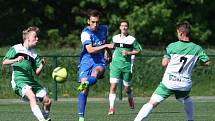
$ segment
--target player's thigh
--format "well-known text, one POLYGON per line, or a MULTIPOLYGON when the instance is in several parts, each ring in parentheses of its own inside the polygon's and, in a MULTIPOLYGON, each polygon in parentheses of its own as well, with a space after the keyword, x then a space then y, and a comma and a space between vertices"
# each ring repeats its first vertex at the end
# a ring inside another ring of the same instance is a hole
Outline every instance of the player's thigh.
POLYGON ((174 93, 173 90, 169 89, 164 85, 161 83, 160 83, 154 92, 151 98, 151 100, 153 100, 157 102, 160 102, 164 100, 170 96, 174 93))
POLYGON ((105 64, 101 63, 99 64, 94 64, 92 70, 92 71, 90 75, 92 76, 96 76, 99 78, 97 79, 101 79, 105 76, 104 75, 106 68, 105 64))
POLYGON ((24 97, 25 94, 28 89, 31 88, 26 82, 25 80, 21 79, 13 81, 16 82, 13 84, 15 84, 13 88, 13 90, 15 91, 15 95, 16 94, 19 96, 24 97))
POLYGON ((123 72, 122 74, 122 78, 124 86, 130 86, 132 81, 131 78, 132 80, 132 74, 129 70, 128 72, 123 72))
POLYGON ((121 75, 122 71, 121 70, 118 66, 113 66, 113 64, 110 68, 110 78, 112 78, 121 79, 121 75))
POLYGON ((35 81, 32 85, 31 84, 32 88, 33 91, 36 96, 37 100, 42 101, 45 96, 47 96, 47 89, 42 86, 37 82, 35 81))
POLYGON ((92 70, 93 66, 92 64, 86 63, 81 63, 79 66, 78 77, 78 81, 79 83, 82 78, 87 78, 90 74, 92 70))

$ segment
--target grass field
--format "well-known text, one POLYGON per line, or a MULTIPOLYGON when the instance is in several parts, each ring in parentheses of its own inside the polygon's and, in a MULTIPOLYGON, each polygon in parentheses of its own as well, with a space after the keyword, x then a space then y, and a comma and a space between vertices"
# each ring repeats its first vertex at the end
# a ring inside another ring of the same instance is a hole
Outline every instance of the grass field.
MULTIPOLYGON (((122 100, 123 101, 117 100, 116 103, 116 114, 112 116, 107 116, 108 106, 108 100, 103 98, 89 98, 87 106, 86 115, 86 121, 133 121, 139 110, 142 106, 148 99, 139 98, 135 98, 136 104, 136 111, 129 111, 128 106, 126 99, 122 100)), ((0 99, 0 121, 36 121, 29 107, 28 103, 20 102, 20 100, 14 99, 0 99)), ((186 121, 186 114, 184 113, 183 106, 173 98, 171 97, 156 108, 148 118, 146 121, 186 121)), ((77 98, 72 99, 70 98, 68 99, 59 99, 59 101, 54 101, 53 103, 51 115, 52 121, 78 121, 77 110, 77 98)), ((195 115, 195 121, 215 121, 214 110, 215 112, 215 97, 194 97, 195 115)))

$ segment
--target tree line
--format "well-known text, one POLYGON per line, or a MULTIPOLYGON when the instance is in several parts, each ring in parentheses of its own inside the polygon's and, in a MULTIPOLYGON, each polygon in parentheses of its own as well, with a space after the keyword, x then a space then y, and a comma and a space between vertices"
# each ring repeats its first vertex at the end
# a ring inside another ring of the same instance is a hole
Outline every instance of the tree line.
POLYGON ((135 36, 140 43, 145 46, 163 46, 169 43, 177 40, 175 30, 175 25, 180 22, 187 21, 192 24, 192 37, 193 41, 199 44, 210 45, 214 45, 213 39, 215 38, 215 34, 212 33, 215 31, 215 18, 213 15, 215 12, 215 1, 211 0, 154 0, 156 1, 147 0, 72 0, 0 0, 0 46, 9 46, 18 43, 22 41, 22 30, 27 27, 32 25, 37 26, 41 29, 40 36, 41 42, 44 47, 71 47, 76 48, 80 46, 80 35, 81 31, 86 25, 87 17, 86 19, 86 14, 89 9, 97 9, 101 11, 102 15, 101 20, 101 24, 105 24, 109 26, 109 36, 108 40, 111 41, 111 37, 115 34, 119 33, 119 21, 122 19, 127 19, 130 23, 129 30, 130 34, 135 36))

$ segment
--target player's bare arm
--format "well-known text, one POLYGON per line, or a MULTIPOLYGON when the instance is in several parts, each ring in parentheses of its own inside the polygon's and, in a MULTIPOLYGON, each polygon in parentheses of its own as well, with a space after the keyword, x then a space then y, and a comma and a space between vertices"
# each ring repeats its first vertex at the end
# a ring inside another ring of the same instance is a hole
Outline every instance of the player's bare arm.
POLYGON ((163 58, 162 61, 162 66, 165 67, 167 66, 170 60, 167 58, 163 58))
POLYGON ((6 59, 1 63, 4 65, 9 65, 22 60, 25 58, 22 56, 18 56, 17 58, 13 59, 6 59))
POLYGON ((40 75, 40 74, 42 70, 45 65, 46 62, 44 58, 42 58, 40 62, 40 65, 38 69, 37 67, 36 74, 37 76, 40 75))
POLYGON ((136 55, 140 53, 140 51, 135 51, 137 50, 130 51, 122 50, 122 54, 123 56, 130 55, 136 55))
POLYGON ((88 44, 90 45, 86 45, 86 48, 89 53, 95 53, 105 48, 107 48, 111 49, 115 46, 112 44, 105 44, 100 46, 94 47, 93 48, 92 44, 88 44))

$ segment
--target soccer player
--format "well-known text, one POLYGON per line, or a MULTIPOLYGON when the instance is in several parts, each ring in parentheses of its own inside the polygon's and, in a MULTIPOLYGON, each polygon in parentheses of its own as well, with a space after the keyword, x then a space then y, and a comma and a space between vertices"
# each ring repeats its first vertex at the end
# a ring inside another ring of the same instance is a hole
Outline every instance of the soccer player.
POLYGON ((90 10, 88 14, 88 18, 87 22, 89 26, 85 27, 83 30, 81 34, 81 39, 82 45, 83 47, 80 55, 79 66, 79 77, 78 82, 82 83, 79 85, 78 90, 81 91, 78 97, 78 103, 79 121, 84 121, 85 108, 86 106, 87 98, 89 90, 89 87, 93 85, 97 82, 97 79, 101 79, 102 78, 105 71, 105 60, 104 53, 107 48, 111 49, 114 47, 113 44, 106 44, 107 35, 108 33, 107 26, 103 25, 99 25, 100 16, 100 12, 96 10, 90 10))
POLYGON ((188 22, 184 22, 177 25, 176 30, 179 41, 169 44, 166 49, 166 53, 163 58, 162 62, 162 66, 166 67, 166 70, 163 77, 162 81, 152 95, 149 101, 149 102, 144 105, 143 106, 136 117, 134 121, 141 121, 145 119, 156 106, 173 94, 175 95, 176 99, 184 105, 184 109, 187 115, 188 121, 193 121, 193 103, 192 99, 189 95, 190 92, 192 87, 191 74, 192 76, 192 70, 197 60, 201 60, 205 65, 209 65, 209 58, 204 52, 202 48, 198 45, 190 41, 190 38, 191 26, 188 22))
POLYGON ((39 121, 50 121, 52 120, 48 117, 50 110, 51 105, 51 101, 47 94, 47 93, 46 89, 39 84, 35 79, 34 81, 33 73, 37 74, 38 76, 41 72, 45 64, 45 60, 40 58, 37 54, 33 49, 37 44, 38 42, 38 37, 37 35, 39 31, 39 27, 30 27, 23 31, 23 43, 21 44, 17 44, 10 48, 8 52, 6 54, 3 60, 2 64, 5 65, 11 65, 13 69, 12 76, 12 82, 11 80, 12 87, 14 91, 17 95, 22 97, 23 100, 29 101, 31 109, 33 113, 39 121), (37 100, 43 103, 43 109, 41 110, 38 104, 37 105, 37 100))
POLYGON ((134 109, 134 102, 132 94, 131 86, 132 70, 133 63, 132 61, 133 57, 139 53, 142 49, 142 48, 136 39, 128 33, 129 23, 127 20, 121 20, 119 24, 119 28, 121 32, 121 33, 114 36, 112 40, 115 46, 115 49, 113 54, 112 61, 110 67, 110 81, 111 87, 110 85, 109 102, 109 108, 108 115, 112 115, 115 113, 114 104, 116 97, 116 91, 117 83, 121 80, 122 80, 124 85, 124 89, 128 96, 128 101, 130 109, 134 109), (132 56, 132 60, 131 58, 132 56))

